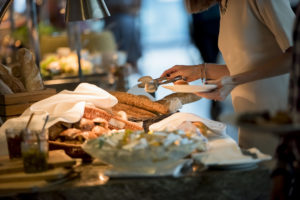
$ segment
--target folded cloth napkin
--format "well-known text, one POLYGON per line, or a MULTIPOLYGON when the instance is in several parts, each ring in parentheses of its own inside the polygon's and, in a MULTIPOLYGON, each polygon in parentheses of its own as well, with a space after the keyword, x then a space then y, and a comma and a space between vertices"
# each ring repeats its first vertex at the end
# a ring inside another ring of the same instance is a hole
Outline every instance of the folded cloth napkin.
POLYGON ((226 135, 226 125, 223 123, 203 118, 191 113, 178 112, 156 123, 152 124, 149 128, 149 130, 154 131, 165 131, 163 130, 172 131, 177 130, 178 128, 182 123, 187 121, 192 122, 199 121, 203 123, 208 127, 210 131, 209 133, 213 135, 215 134, 220 136, 221 135, 226 135))
POLYGON ((196 161, 201 163, 207 166, 226 165, 232 165, 239 164, 252 163, 261 161, 266 160, 270 160, 271 156, 261 153, 258 149, 254 148, 248 149, 249 153, 254 155, 255 156, 246 155, 243 153, 235 141, 229 137, 224 137, 220 138, 216 138, 210 141, 209 142, 209 147, 208 151, 194 154, 192 156, 196 161))
POLYGON ((42 128, 46 115, 49 115, 49 120, 46 126, 47 129, 54 124, 60 121, 70 123, 78 122, 84 113, 85 105, 89 104, 101 108, 105 109, 113 107, 118 102, 116 98, 104 90, 92 84, 86 83, 80 83, 74 91, 65 90, 57 94, 43 100, 37 102, 31 105, 20 117, 7 120, 0 128, 0 155, 8 155, 5 133, 6 128, 24 129, 30 115, 34 112, 35 114, 30 125, 30 129, 39 130, 42 128))
POLYGON ((112 107, 117 103, 117 99, 113 96, 104 90, 92 84, 86 83, 82 83, 78 85, 74 91, 65 90, 57 94, 45 99, 35 103, 28 108, 22 115, 29 115, 30 113, 40 111, 47 112, 53 116, 61 116, 67 111, 68 111, 78 104, 82 103, 80 107, 83 111, 86 103, 92 104, 97 107, 104 108, 108 108, 112 107))

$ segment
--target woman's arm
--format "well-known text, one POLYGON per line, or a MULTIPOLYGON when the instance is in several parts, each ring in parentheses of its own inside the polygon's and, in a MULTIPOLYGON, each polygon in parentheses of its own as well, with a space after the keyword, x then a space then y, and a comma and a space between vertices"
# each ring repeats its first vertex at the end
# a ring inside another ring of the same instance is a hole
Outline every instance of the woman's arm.
POLYGON ((176 65, 166 70, 162 73, 161 77, 168 77, 169 79, 173 78, 177 76, 181 76, 185 78, 186 78, 187 82, 191 82, 201 78, 201 79, 205 78, 206 79, 218 79, 224 76, 228 76, 229 72, 226 65, 221 65, 208 63, 204 64, 205 63, 198 65, 176 65))
POLYGON ((290 47, 286 52, 275 58, 269 61, 267 67, 261 67, 257 66, 255 70, 249 71, 231 76, 224 76, 217 80, 208 80, 206 84, 215 84, 219 87, 217 89, 211 92, 207 92, 195 93, 199 96, 210 99, 215 100, 219 100, 221 101, 225 99, 236 86, 246 83, 276 76, 287 73, 289 72, 292 60, 292 53, 290 47))
POLYGON ((292 48, 289 48, 286 52, 281 54, 281 56, 279 56, 269 61, 269 62, 266 66, 268 67, 257 67, 255 70, 249 71, 231 76, 233 83, 233 84, 238 85, 254 81, 272 77, 284 74, 289 72, 290 68, 286 66, 291 66, 292 62, 292 48))
MULTIPOLYGON (((209 80, 209 79, 214 80, 219 79, 224 76, 229 76, 230 74, 228 69, 226 65, 223 65, 208 63, 204 64, 201 64, 203 68, 205 67, 207 69, 204 69, 206 72, 206 79, 209 80), (207 66, 204 66, 205 65, 207 66)), ((204 78, 203 76, 202 78, 204 78)))

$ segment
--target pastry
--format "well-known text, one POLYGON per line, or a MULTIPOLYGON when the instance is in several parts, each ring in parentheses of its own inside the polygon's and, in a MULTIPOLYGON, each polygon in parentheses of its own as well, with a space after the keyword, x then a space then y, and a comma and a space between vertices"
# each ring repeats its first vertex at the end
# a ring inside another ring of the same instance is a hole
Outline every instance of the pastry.
POLYGON ((143 130, 143 128, 141 126, 134 122, 127 121, 118 116, 116 116, 105 111, 101 109, 92 107, 85 107, 85 109, 83 117, 89 119, 102 118, 108 121, 109 127, 111 129, 120 129, 139 130, 143 130))

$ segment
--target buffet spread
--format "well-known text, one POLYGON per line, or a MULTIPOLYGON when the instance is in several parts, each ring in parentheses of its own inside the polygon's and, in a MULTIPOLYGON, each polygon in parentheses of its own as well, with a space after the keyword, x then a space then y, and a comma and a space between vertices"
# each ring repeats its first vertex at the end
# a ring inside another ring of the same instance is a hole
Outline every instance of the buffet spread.
MULTIPOLYGON (((68 48, 59 48, 56 53, 46 55, 42 61, 39 69, 36 65, 34 55, 30 50, 23 48, 16 53, 16 63, 8 67, 0 64, 0 137, 0 195, 21 192, 35 192, 79 177, 82 171, 77 169, 87 163, 94 169, 100 164, 103 174, 96 174, 98 183, 105 184, 110 177, 118 178, 131 177, 181 177, 186 175, 188 171, 193 171, 195 166, 204 170, 210 167, 225 169, 237 169, 252 168, 259 162, 271 159, 271 156, 263 154, 256 148, 246 150, 239 147, 236 142, 226 134, 226 125, 220 122, 203 118, 194 114, 179 112, 184 105, 200 100, 194 92, 208 91, 218 87, 215 85, 205 85, 197 86, 187 85, 184 79, 182 84, 172 85, 164 85, 164 87, 176 92, 154 101, 146 95, 139 95, 127 92, 115 91, 107 91, 95 85, 84 83, 79 84, 74 91, 65 90, 56 94, 56 91, 44 87, 42 77, 49 79, 58 77, 77 76, 80 62, 83 75, 104 72, 99 64, 104 63, 100 54, 96 53, 92 54, 86 50, 81 51, 82 57, 78 64, 77 55, 68 48)), ((269 124, 270 121, 291 123, 290 119, 285 118, 286 115, 267 116, 263 113, 242 116, 239 120, 240 124, 247 123, 253 125, 269 124)), ((156 91, 159 85, 169 82, 169 80, 152 79, 147 76, 141 79, 146 91, 151 93, 156 91)), ((81 179, 93 180, 88 175, 93 174, 92 170, 84 169, 90 173, 81 174, 81 179)), ((178 82, 182 77, 176 77, 178 82)))
MULTIPOLYGON (((192 93, 173 93, 158 100, 153 100, 146 96, 117 91, 107 91, 92 84, 86 83, 80 83, 74 91, 65 90, 42 100, 35 102, 18 117, 7 120, 0 128, 0 143, 2 156, 9 155, 9 143, 14 140, 7 140, 6 133, 12 132, 19 137, 19 146, 21 144, 21 155, 24 161, 24 143, 30 147, 34 147, 36 151, 27 150, 26 155, 31 156, 27 164, 40 166, 42 159, 41 153, 54 150, 63 150, 71 158, 80 158, 86 162, 97 160, 109 167, 105 174, 109 176, 122 176, 130 174, 132 176, 182 176, 182 169, 194 163, 208 166, 232 166, 237 167, 245 163, 249 166, 261 161, 270 159, 270 156, 262 154, 256 149, 249 150, 246 155, 226 133, 226 124, 203 118, 194 114, 179 112, 183 105, 199 100, 200 98, 192 93), (42 150, 40 146, 44 140, 48 146, 42 150)), ((29 175, 44 173, 62 173, 46 165, 44 171, 39 168, 30 168, 29 175)), ((67 170, 64 177, 71 172, 67 170)), ((24 164, 25 176, 26 174, 26 165, 24 164)))

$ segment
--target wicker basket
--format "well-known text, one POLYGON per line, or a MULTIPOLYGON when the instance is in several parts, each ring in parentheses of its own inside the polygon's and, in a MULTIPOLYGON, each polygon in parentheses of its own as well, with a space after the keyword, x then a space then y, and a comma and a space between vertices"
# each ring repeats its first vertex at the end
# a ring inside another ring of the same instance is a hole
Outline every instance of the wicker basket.
POLYGON ((62 142, 50 141, 49 142, 49 149, 52 150, 63 149, 67 155, 68 155, 73 158, 80 158, 84 161, 88 161, 87 162, 92 160, 92 157, 83 150, 81 146, 83 145, 79 144, 71 144, 62 142))

